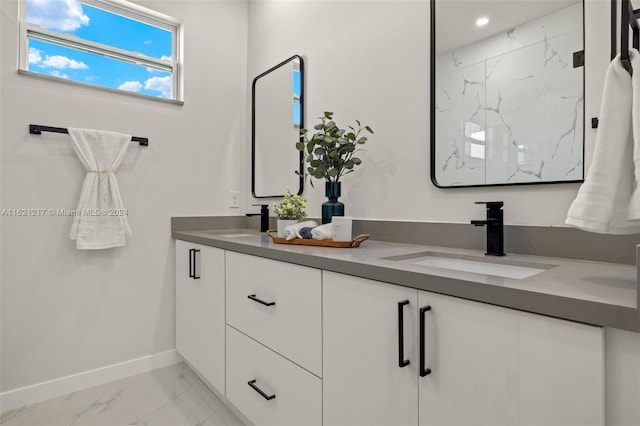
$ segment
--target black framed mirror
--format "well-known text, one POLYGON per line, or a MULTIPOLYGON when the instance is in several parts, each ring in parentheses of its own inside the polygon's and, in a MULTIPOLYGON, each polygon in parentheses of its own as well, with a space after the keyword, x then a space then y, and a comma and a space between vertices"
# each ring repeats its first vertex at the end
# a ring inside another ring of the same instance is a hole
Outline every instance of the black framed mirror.
POLYGON ((304 62, 302 56, 294 55, 254 78, 252 85, 252 124, 251 128, 252 148, 252 179, 251 183, 252 193, 255 198, 282 197, 288 188, 293 193, 301 194, 304 188, 303 169, 303 153, 296 149, 295 144, 301 140, 300 130, 304 125, 304 62), (296 169, 301 175, 295 174, 296 169))
POLYGON ((583 0, 526 0, 507 2, 500 0, 431 0, 431 107, 430 154, 431 180, 438 187, 464 187, 551 183, 582 182, 584 177, 584 18, 583 0))

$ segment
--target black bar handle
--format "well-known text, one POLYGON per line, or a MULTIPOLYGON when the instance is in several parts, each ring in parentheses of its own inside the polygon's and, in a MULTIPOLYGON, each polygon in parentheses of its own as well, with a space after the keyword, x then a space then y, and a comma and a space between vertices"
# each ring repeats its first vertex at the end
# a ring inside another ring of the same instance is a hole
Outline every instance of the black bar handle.
POLYGON ((195 276, 193 265, 194 261, 194 253, 195 249, 189 249, 189 276, 190 278, 194 278, 195 276))
POLYGON ((428 305, 420 308, 420 377, 423 377, 431 373, 431 368, 426 368, 425 355, 426 350, 425 347, 425 320, 426 312, 431 311, 431 306, 428 305))
POLYGON ((409 300, 405 300, 398 303, 398 330, 399 336, 398 340, 399 354, 399 367, 401 368, 405 367, 410 364, 410 360, 404 358, 404 322, 403 307, 409 304, 409 300))
POLYGON ((276 394, 268 395, 255 385, 256 381, 255 379, 248 382, 248 385, 258 393, 264 398, 267 400, 271 400, 275 398, 276 398, 276 394))
POLYGON ((198 249, 192 249, 194 250, 193 259, 193 279, 200 279, 201 277, 197 275, 196 256, 196 254, 200 252, 200 250, 198 249))
POLYGON ((253 295, 248 295, 247 298, 266 306, 273 306, 277 303, 273 302, 266 302, 256 297, 256 294, 251 294, 253 295))

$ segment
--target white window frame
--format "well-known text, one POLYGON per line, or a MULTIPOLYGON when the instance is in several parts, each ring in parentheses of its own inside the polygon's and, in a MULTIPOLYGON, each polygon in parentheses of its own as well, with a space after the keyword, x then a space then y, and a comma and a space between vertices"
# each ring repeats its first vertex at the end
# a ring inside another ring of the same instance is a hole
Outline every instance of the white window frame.
POLYGON ((175 103, 183 104, 183 80, 182 76, 183 60, 182 54, 183 50, 183 21, 124 0, 77 0, 78 2, 101 9, 134 20, 164 29, 172 33, 172 59, 160 59, 102 44, 83 39, 77 36, 44 29, 37 25, 27 22, 27 0, 20 0, 19 53, 18 72, 48 79, 120 93, 175 103), (34 39, 83 51, 171 73, 172 79, 172 97, 168 99, 107 87, 32 72, 28 70, 28 39, 34 39))

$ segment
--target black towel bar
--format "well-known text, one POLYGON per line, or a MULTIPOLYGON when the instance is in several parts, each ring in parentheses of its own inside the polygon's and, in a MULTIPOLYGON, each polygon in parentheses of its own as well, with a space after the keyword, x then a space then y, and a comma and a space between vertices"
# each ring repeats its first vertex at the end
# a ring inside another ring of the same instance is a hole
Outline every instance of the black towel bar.
MULTIPOLYGON (((640 18, 640 9, 634 10, 633 6, 630 0, 621 0, 620 33, 620 52, 622 65, 631 75, 633 72, 629 57, 629 26, 632 30, 632 44, 635 49, 640 49, 640 25, 637 23, 640 18)), ((611 0, 611 58, 613 59, 616 54, 616 34, 617 30, 616 26, 617 0, 611 0)))
MULTIPOLYGON (((68 134, 68 128, 63 128, 47 126, 30 124, 29 127, 29 134, 40 134, 43 132, 48 132, 57 133, 68 134)), ((133 136, 131 139, 132 142, 138 142, 142 146, 149 146, 148 138, 139 137, 133 136)))

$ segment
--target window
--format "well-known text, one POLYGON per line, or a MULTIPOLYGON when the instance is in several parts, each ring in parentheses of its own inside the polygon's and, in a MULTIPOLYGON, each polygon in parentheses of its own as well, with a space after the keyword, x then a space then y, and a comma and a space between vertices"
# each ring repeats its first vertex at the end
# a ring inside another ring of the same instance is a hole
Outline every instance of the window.
POLYGON ((295 60, 293 63, 294 66, 292 78, 293 88, 293 123, 295 127, 300 127, 301 123, 301 107, 300 100, 301 96, 302 84, 299 61, 295 60))
POLYGON ((182 24, 177 20, 123 0, 22 0, 21 22, 20 69, 32 73, 49 77, 171 100, 181 101, 182 96, 180 73, 181 66, 179 49, 182 24))

